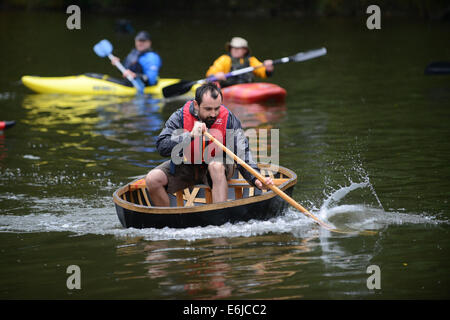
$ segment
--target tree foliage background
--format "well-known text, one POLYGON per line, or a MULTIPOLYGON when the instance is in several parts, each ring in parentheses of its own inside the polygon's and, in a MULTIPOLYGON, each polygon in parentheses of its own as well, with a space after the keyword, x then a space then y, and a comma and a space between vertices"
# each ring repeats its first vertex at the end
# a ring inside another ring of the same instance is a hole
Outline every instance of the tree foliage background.
POLYGON ((450 15, 450 2, 446 0, 337 0, 152 0, 148 1, 128 0, 82 0, 78 1, 68 0, 2 0, 0 4, 0 10, 61 10, 72 4, 78 4, 83 10, 95 12, 113 12, 122 13, 143 12, 150 15, 166 14, 199 15, 223 15, 232 16, 236 15, 267 16, 276 16, 280 15, 297 16, 356 16, 364 14, 367 7, 372 4, 378 5, 382 8, 384 16, 404 16, 419 17, 425 19, 441 19, 448 20, 450 15))

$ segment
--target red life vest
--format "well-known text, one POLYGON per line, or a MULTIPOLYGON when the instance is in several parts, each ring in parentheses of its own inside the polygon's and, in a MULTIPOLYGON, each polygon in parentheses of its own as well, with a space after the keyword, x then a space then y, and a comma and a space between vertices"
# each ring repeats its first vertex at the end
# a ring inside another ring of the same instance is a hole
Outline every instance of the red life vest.
MULTIPOLYGON (((185 163, 196 164, 201 164, 205 162, 203 155, 206 147, 208 147, 208 159, 215 156, 215 149, 219 150, 216 144, 208 146, 208 145, 212 142, 205 143, 205 136, 197 137, 192 141, 188 150, 185 150, 185 163)), ((220 142, 225 145, 226 129, 229 113, 228 109, 222 105, 220 107, 219 114, 215 122, 208 130, 209 133, 220 142)), ((189 132, 191 132, 197 119, 190 113, 190 106, 193 101, 188 101, 183 107, 183 129, 189 132)))

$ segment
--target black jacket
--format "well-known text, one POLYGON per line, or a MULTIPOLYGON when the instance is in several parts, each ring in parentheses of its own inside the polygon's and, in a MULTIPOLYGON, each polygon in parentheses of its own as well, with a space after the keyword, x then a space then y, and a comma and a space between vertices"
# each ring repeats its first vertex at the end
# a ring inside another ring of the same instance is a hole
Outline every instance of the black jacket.
MULTIPOLYGON (((183 129, 183 107, 181 107, 172 114, 166 122, 165 126, 159 135, 156 144, 157 149, 161 156, 166 157, 170 157, 172 153, 173 148, 184 141, 191 141, 191 136, 189 132, 185 132, 180 134, 174 130, 183 129)), ((249 145, 248 140, 245 136, 244 131, 238 118, 230 111, 229 112, 226 128, 235 130, 234 139, 234 148, 233 152, 238 155, 244 154, 243 160, 259 173, 259 170, 252 157, 249 145)), ((238 169, 242 175, 251 185, 255 186, 254 182, 257 179, 243 167, 241 165, 237 164, 238 169)), ((190 108, 190 113, 196 118, 200 120, 194 111, 194 105, 191 101, 190 108)))

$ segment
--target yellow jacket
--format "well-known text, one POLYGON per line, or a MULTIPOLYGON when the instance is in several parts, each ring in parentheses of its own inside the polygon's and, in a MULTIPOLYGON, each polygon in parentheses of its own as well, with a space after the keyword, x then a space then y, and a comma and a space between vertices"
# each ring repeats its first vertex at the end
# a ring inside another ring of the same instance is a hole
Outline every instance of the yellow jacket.
MULTIPOLYGON (((207 77, 211 76, 219 72, 227 73, 231 71, 232 59, 228 54, 224 54, 215 60, 212 66, 211 65, 206 74, 206 78, 207 77)), ((253 74, 258 77, 263 78, 267 78, 266 69, 265 67, 261 67, 253 70, 253 74)), ((254 67, 258 66, 262 64, 258 59, 253 56, 252 55, 249 59, 250 66, 254 67)), ((242 57, 240 63, 243 64, 244 60, 242 57)))

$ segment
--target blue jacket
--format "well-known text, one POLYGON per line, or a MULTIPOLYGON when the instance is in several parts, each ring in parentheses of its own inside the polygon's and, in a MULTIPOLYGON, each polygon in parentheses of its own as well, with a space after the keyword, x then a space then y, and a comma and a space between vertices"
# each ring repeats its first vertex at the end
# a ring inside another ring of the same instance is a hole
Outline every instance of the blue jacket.
POLYGON ((156 52, 152 51, 148 51, 140 52, 134 48, 128 55, 125 60, 124 67, 134 72, 148 85, 155 85, 158 80, 159 70, 162 65, 162 62, 160 57, 156 52))

